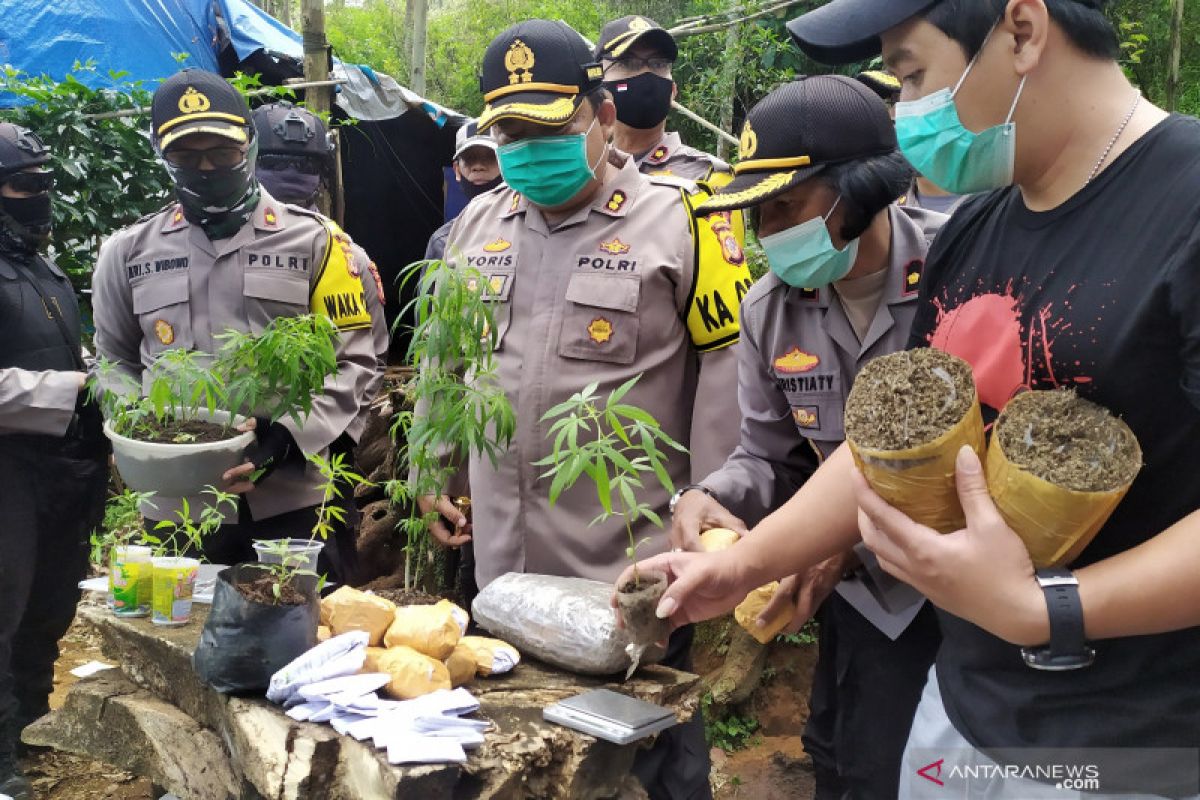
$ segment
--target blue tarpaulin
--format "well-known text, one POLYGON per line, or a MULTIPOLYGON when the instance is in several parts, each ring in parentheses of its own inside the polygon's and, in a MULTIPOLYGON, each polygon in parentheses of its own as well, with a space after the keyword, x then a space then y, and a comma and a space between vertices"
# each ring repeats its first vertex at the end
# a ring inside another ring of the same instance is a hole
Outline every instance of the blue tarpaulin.
POLYGON ((297 33, 246 0, 217 0, 222 10, 222 14, 229 23, 232 45, 239 59, 244 60, 257 50, 262 49, 287 55, 298 59, 303 57, 302 37, 297 33))

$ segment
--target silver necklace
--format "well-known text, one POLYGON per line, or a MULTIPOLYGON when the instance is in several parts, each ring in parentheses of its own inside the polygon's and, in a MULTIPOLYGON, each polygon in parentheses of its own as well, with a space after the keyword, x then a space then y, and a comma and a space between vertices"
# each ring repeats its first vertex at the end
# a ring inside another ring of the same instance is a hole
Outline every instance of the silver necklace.
POLYGON ((1096 163, 1084 186, 1088 186, 1095 178, 1108 158, 1115 145, 1126 129, 1138 107, 1142 98, 1139 91, 1136 96, 1133 104, 1128 113, 1096 163))

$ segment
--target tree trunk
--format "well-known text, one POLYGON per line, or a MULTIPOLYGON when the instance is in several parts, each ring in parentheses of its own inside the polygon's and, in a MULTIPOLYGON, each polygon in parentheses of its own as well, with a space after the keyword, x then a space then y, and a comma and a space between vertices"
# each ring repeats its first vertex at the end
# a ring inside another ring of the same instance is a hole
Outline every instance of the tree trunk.
MULTIPOLYGON (((325 28, 324 0, 302 0, 303 41, 304 51, 304 77, 307 82, 325 82, 329 80, 329 59, 325 28)), ((310 111, 320 116, 326 116, 330 109, 331 87, 327 86, 309 87, 305 91, 305 104, 310 111)), ((320 192, 317 201, 320 212, 327 215, 330 213, 330 199, 327 192, 320 192)))
POLYGON ((424 96, 426 89, 426 71, 425 66, 428 4, 428 0, 408 0, 413 14, 410 78, 410 88, 419 95, 424 96))
POLYGON ((1172 0, 1172 15, 1170 33, 1170 53, 1169 70, 1166 89, 1166 110, 1172 112, 1176 110, 1180 78, 1181 44, 1185 0, 1172 0))
POLYGON ((411 86, 411 73, 412 69, 411 62, 413 39, 415 8, 416 0, 404 0, 404 19, 401 34, 401 55, 408 62, 409 74, 405 79, 405 83, 411 86))
POLYGON ((292 4, 293 0, 277 0, 277 18, 285 25, 290 28, 292 27, 292 4))
MULTIPOLYGON (((742 24, 733 24, 726 30, 724 56, 718 96, 722 98, 720 116, 717 125, 725 132, 731 131, 733 124, 734 104, 736 93, 736 78, 741 59, 741 40, 742 24)), ((725 139, 718 137, 716 153, 718 158, 726 159, 729 146, 725 139)), ((740 0, 735 0, 732 4, 731 12, 739 17, 743 12, 740 0)))

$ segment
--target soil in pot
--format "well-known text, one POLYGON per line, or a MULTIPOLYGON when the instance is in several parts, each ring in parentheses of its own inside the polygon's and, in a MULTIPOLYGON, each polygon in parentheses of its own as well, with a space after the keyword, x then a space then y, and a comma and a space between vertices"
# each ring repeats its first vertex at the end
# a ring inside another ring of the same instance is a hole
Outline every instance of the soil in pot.
POLYGON ((199 420, 178 420, 168 419, 161 423, 152 419, 142 424, 150 431, 140 430, 135 438, 143 442, 173 444, 196 444, 217 442, 232 438, 240 434, 237 430, 215 423, 199 420))
POLYGON ((670 632, 670 619, 659 619, 656 614, 656 609, 667 588, 667 578, 663 573, 643 571, 619 587, 617 597, 620 612, 630 639, 636 645, 649 645, 666 640, 670 632))
POLYGON ((1078 397, 1071 390, 1029 392, 1016 397, 1006 407, 998 419, 994 432, 1008 460, 1017 466, 1050 483, 1078 492, 1108 492, 1130 484, 1141 468, 1141 451, 1135 437, 1127 426, 1101 406, 1078 397))
POLYGON ((410 605, 433 605, 440 601, 440 597, 428 593, 420 589, 381 589, 372 590, 374 594, 392 602, 398 607, 410 605))
POLYGON ((903 450, 931 442, 954 426, 967 413, 975 399, 975 391, 970 367, 964 361, 928 347, 888 355, 872 360, 857 375, 847 401, 845 417, 846 435, 860 447, 875 450, 903 450))
POLYGON ((291 606, 302 605, 308 602, 308 598, 297 589, 290 581, 281 585, 279 599, 275 597, 273 586, 275 582, 271 573, 259 570, 260 574, 249 581, 240 581, 232 585, 245 599, 265 605, 280 605, 291 606))

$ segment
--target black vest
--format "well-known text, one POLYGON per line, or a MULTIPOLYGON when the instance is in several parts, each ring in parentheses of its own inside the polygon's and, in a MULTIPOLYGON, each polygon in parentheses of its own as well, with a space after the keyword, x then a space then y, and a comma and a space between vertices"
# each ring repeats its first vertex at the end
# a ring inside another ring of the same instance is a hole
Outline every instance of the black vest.
POLYGON ((0 367, 19 368, 36 371, 47 370, 81 371, 80 346, 80 313, 73 287, 63 272, 46 259, 36 255, 29 263, 18 263, 0 253, 0 367))

